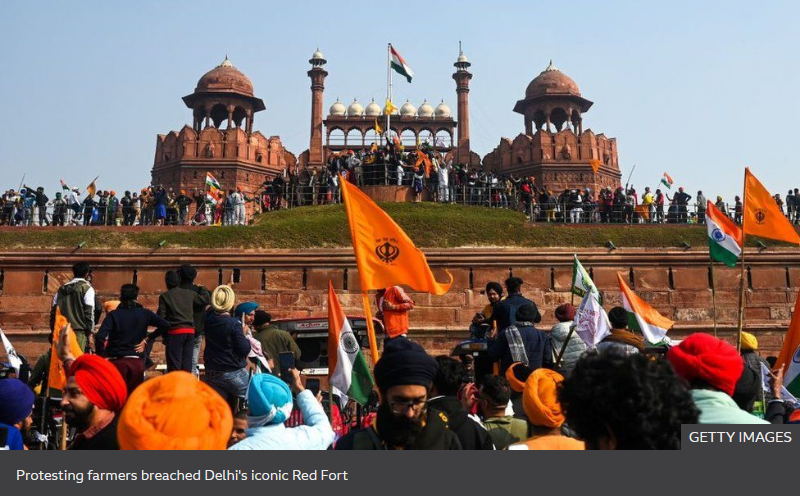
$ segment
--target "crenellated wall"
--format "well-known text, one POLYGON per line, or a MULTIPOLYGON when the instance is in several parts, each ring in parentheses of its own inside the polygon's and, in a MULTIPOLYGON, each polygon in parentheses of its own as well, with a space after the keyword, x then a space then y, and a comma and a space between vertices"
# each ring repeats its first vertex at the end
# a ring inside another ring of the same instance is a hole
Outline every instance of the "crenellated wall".
MULTIPOLYGON (((239 301, 253 300, 277 318, 327 315, 327 282, 330 277, 348 315, 363 315, 358 274, 350 248, 334 250, 278 251, 252 252, 174 251, 102 253, 94 252, 32 252, 0 253, 0 325, 21 353, 35 357, 46 345, 49 306, 59 285, 71 279, 70 268, 75 261, 86 260, 94 267, 94 285, 102 300, 115 299, 121 285, 133 281, 141 287, 141 303, 155 310, 159 293, 164 290, 164 271, 184 263, 193 263, 199 270, 198 282, 211 288, 236 276, 238 282, 234 286, 239 301)), ((523 293, 538 304, 543 315, 542 327, 552 326, 555 306, 570 301, 573 249, 454 249, 426 251, 428 259, 439 280, 446 280, 444 269, 450 270, 455 280, 449 294, 439 296, 410 292, 418 307, 411 314, 412 334, 434 353, 447 352, 455 342, 464 338, 473 315, 487 303, 481 291, 489 281, 501 281, 512 274, 524 279, 523 293)), ((603 293, 608 308, 621 302, 616 273, 624 273, 637 293, 678 324, 671 334, 675 339, 695 331, 711 330, 713 318, 712 294, 707 252, 700 250, 662 250, 620 249, 616 250, 578 250, 578 255, 603 293)), ((747 254, 746 328, 758 336, 762 349, 771 355, 780 348, 800 286, 800 253, 796 250, 771 249, 747 254)), ((737 318, 739 270, 717 265, 714 270, 719 334, 732 340, 737 318)))

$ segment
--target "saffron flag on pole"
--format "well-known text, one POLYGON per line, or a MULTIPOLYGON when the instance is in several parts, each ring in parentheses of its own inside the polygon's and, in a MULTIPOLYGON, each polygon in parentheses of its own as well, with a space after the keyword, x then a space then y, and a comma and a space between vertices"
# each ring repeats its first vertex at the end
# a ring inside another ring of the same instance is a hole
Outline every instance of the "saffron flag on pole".
POLYGON ((95 196, 97 188, 96 185, 96 181, 99 177, 98 175, 86 188, 87 193, 91 198, 91 196, 95 196))
POLYGON ((351 233, 351 237, 360 279, 362 291, 382 289, 396 285, 406 285, 417 291, 441 295, 448 291, 453 281, 452 275, 447 271, 450 281, 446 283, 440 283, 436 281, 423 252, 416 247, 413 242, 394 220, 379 207, 364 193, 354 185, 342 179, 340 183, 351 233))
POLYGON ((4 346, 6 355, 8 362, 15 369, 18 375, 22 364, 22 360, 21 359, 12 345, 1 329, 0 330, 0 338, 4 346))
POLYGON ((374 130, 376 134, 380 135, 383 131, 378 122, 377 118, 375 118, 374 126, 374 130))
POLYGON ((724 214, 709 200, 707 205, 706 216, 706 222, 709 240, 709 252, 712 259, 720 262, 730 267, 735 267, 741 255, 743 242, 741 229, 733 223, 729 217, 724 214))
POLYGON ((387 98, 386 103, 384 110, 385 114, 390 115, 398 108, 391 102, 392 101, 388 99, 387 98))
POLYGON ((747 167, 745 173, 744 208, 742 224, 742 231, 745 236, 750 235, 787 242, 796 245, 800 245, 800 238, 794 226, 785 216, 778 206, 774 198, 751 172, 747 167))
POLYGON ((571 292, 577 296, 584 297, 589 292, 594 290, 597 294, 597 299, 602 306, 602 298, 590 276, 578 259, 576 253, 574 256, 572 281, 571 288, 571 292))
POLYGON ((576 312, 574 321, 575 331, 588 347, 595 348, 605 337, 611 333, 611 326, 607 314, 603 308, 600 299, 600 294, 594 286, 587 290, 576 312))
POLYGON ((667 189, 671 189, 671 187, 674 183, 673 179, 665 172, 664 173, 662 177, 661 182, 667 189))
MULTIPOLYGON (((56 346, 59 342, 62 329, 69 324, 67 320, 61 313, 57 307, 53 332, 50 356, 48 379, 48 384, 50 389, 54 389, 63 390, 66 384, 66 374, 63 364, 57 355, 56 346)), ((70 332, 69 337, 69 346, 72 355, 76 358, 83 354, 74 332, 69 325, 70 332)))
POLYGON ((220 196, 221 186, 213 175, 209 172, 207 172, 206 179, 207 192, 206 195, 207 200, 211 202, 216 205, 220 201, 220 196))
POLYGON ((777 359, 773 370, 777 370, 784 366, 784 384, 789 391, 796 396, 800 396, 800 293, 795 304, 791 322, 784 338, 784 342, 777 359))
POLYGON ((663 316, 642 299, 635 294, 628 286, 621 275, 617 273, 620 288, 622 295, 622 306, 628 313, 628 324, 630 329, 634 331, 639 331, 646 339, 649 343, 658 343, 662 341, 666 335, 668 330, 673 327, 675 322, 663 316))
POLYGON ((405 77, 410 84, 414 74, 410 67, 406 63, 404 58, 397 52, 391 44, 389 44, 391 63, 391 68, 401 75, 405 77))
POLYGON ((332 284, 329 279, 328 308, 328 327, 329 331, 328 352, 329 381, 333 391, 346 401, 347 396, 363 406, 367 403, 374 384, 368 366, 352 328, 341 306, 332 284))
POLYGON ((592 169, 595 174, 599 171, 601 165, 601 161, 596 159, 594 160, 590 160, 590 165, 592 169))

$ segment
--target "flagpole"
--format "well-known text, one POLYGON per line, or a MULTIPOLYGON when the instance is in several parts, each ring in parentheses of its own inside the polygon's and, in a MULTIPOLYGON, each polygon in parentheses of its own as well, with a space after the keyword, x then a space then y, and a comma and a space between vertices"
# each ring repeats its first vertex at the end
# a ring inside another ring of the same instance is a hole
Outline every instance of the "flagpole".
MULTIPOLYGON (((374 325, 372 318, 371 306, 369 300, 368 291, 362 289, 362 303, 364 310, 367 323, 368 336, 373 367, 377 364, 379 357, 376 335, 374 325)), ((362 281, 362 288, 363 286, 363 279, 362 281)))
POLYGON ((745 168, 744 188, 742 212, 742 242, 741 263, 740 282, 739 305, 739 309, 736 344, 737 352, 741 352, 741 341, 744 324, 745 287, 745 258, 746 234, 745 225, 747 214, 746 216, 747 188, 747 168, 745 168))
POLYGON ((709 257, 711 282, 712 296, 713 318, 713 329, 714 337, 717 337, 717 312, 716 295, 714 275, 714 265, 713 260, 709 250, 709 257))
MULTIPOLYGON (((391 43, 389 43, 387 47, 387 101, 391 102, 392 98, 392 82, 391 59, 391 43)), ((390 119, 391 111, 386 112, 386 128, 385 132, 387 140, 386 143, 387 147, 390 142, 391 136, 390 119)))

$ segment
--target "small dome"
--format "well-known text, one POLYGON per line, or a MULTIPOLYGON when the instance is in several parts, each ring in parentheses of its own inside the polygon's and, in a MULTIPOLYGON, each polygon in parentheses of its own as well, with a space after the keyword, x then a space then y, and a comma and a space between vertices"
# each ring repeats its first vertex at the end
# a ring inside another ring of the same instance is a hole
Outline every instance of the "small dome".
POLYGON ((445 104, 443 100, 436 108, 433 115, 437 118, 451 118, 451 111, 449 107, 445 104))
POLYGON ((369 117, 375 117, 381 115, 381 109, 379 105, 373 99, 368 105, 365 110, 365 115, 369 117))
POLYGON ((254 97, 253 85, 249 78, 236 68, 232 64, 226 56, 225 60, 216 67, 202 76, 198 82, 195 91, 197 93, 205 92, 218 93, 236 93, 250 97, 254 97))
POLYGON ((400 109, 400 115, 403 116, 412 116, 412 117, 416 115, 416 109, 413 104, 411 104, 407 99, 406 103, 404 103, 400 109))
POLYGON ((347 110, 347 116, 352 117, 361 116, 364 110, 362 106, 357 101, 354 97, 354 100, 349 106, 347 110))
POLYGON ((417 110, 419 117, 430 118, 433 114, 434 110, 428 103, 426 99, 424 101, 417 110))
POLYGON ((312 56, 312 60, 324 60, 324 57, 321 51, 320 51, 318 47, 312 56))
POLYGON ((344 116, 346 112, 345 106, 337 99, 335 103, 330 107, 329 114, 332 116, 344 116))
POLYGON ((556 68, 551 60, 547 68, 530 82, 525 92, 526 98, 531 98, 543 96, 564 95, 582 96, 578 87, 575 81, 556 68))

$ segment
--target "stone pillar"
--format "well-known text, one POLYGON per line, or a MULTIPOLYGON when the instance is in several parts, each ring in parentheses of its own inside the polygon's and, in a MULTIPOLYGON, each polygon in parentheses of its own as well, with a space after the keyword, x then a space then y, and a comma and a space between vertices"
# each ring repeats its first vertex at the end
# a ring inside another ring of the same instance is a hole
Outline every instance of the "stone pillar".
POLYGON ((452 76, 456 82, 457 102, 457 127, 456 162, 468 164, 470 159, 470 142, 469 119, 469 83, 473 76, 466 68, 459 68, 452 76))
POLYGON ((311 107, 311 127, 308 162, 308 167, 321 167, 324 161, 323 150, 323 137, 322 132, 323 110, 324 84, 325 77, 329 74, 321 66, 317 66, 308 71, 307 74, 311 80, 311 90, 312 94, 311 107))

